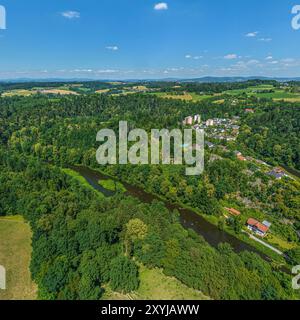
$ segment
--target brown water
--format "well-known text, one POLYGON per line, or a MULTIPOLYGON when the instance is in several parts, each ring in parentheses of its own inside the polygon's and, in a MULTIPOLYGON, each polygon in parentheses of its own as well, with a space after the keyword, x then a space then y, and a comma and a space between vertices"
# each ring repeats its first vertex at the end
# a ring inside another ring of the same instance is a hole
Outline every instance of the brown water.
MULTIPOLYGON (((178 210, 180 214, 180 221, 183 226, 194 230, 198 234, 204 237, 205 240, 211 245, 215 247, 219 244, 225 242, 230 244, 233 248, 235 252, 240 252, 244 250, 252 251, 257 253, 265 259, 269 259, 253 247, 223 231, 207 221, 201 216, 191 210, 183 208, 178 205, 164 201, 152 194, 146 192, 142 189, 122 182, 127 190, 126 194, 134 197, 145 203, 150 203, 154 200, 162 201, 169 210, 178 210)), ((73 166, 71 168, 81 174, 92 187, 102 193, 107 197, 113 196, 114 192, 108 190, 99 185, 98 181, 103 180, 112 179, 112 178, 90 168, 73 166)))

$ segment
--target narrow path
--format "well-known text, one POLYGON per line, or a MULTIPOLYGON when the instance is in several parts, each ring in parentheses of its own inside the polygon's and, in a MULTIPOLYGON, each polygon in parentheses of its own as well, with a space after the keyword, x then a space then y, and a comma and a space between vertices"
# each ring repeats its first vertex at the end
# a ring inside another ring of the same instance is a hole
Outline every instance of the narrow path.
POLYGON ((251 234, 243 230, 241 231, 245 233, 250 236, 249 237, 257 242, 258 242, 268 248, 280 255, 284 255, 285 254, 276 248, 265 242, 251 234))

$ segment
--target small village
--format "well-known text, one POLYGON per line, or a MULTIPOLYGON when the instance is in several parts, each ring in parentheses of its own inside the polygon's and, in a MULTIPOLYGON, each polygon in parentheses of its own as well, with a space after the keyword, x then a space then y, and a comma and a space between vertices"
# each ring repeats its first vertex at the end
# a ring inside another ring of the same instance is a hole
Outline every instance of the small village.
MULTIPOLYGON (((209 119, 205 121, 201 121, 201 116, 197 114, 198 115, 190 116, 186 117, 182 122, 184 126, 191 127, 196 130, 204 130, 205 135, 209 140, 206 139, 205 144, 210 150, 217 146, 222 146, 224 151, 229 151, 226 147, 221 145, 216 142, 208 141, 211 140, 216 141, 218 140, 230 142, 231 141, 236 141, 239 134, 239 130, 240 128, 239 123, 240 117, 236 116, 231 118, 217 118, 209 119)), ((235 150, 234 153, 237 159, 241 161, 246 161, 255 163, 262 166, 266 167, 266 174, 274 178, 279 180, 285 177, 292 179, 294 178, 287 173, 284 169, 280 167, 276 167, 272 168, 270 165, 263 161, 252 157, 243 155, 241 151, 235 150)), ((247 113, 255 111, 252 109, 246 108, 245 111, 247 113)), ((196 145, 192 145, 194 150, 200 147, 196 145)))
MULTIPOLYGON (((231 151, 221 142, 227 142, 236 141, 239 134, 240 127, 239 123, 241 118, 237 116, 230 118, 212 118, 202 122, 201 117, 199 114, 192 116, 188 116, 182 121, 183 126, 191 127, 195 130, 204 130, 206 139, 205 144, 208 149, 220 148, 224 151, 229 153, 231 151)), ((269 221, 265 220, 261 222, 256 219, 249 217, 246 222, 245 228, 241 231, 249 235, 252 240, 257 241, 279 254, 283 253, 258 238, 265 238, 268 234, 272 225, 269 221)), ((272 168, 272 166, 261 160, 253 158, 254 157, 244 155, 244 154, 236 149, 233 153, 237 160, 252 163, 257 165, 257 169, 261 171, 265 174, 277 180, 285 178, 295 179, 290 175, 281 167, 276 167, 272 168)), ((224 214, 225 219, 230 219, 230 217, 238 217, 243 213, 235 208, 229 208, 225 207, 224 209, 229 215, 224 214)), ((209 161, 212 161, 223 158, 213 153, 209 161)), ((250 108, 245 108, 244 113, 255 113, 254 109, 250 108)), ((199 146, 195 144, 193 146, 193 150, 198 150, 199 146)))

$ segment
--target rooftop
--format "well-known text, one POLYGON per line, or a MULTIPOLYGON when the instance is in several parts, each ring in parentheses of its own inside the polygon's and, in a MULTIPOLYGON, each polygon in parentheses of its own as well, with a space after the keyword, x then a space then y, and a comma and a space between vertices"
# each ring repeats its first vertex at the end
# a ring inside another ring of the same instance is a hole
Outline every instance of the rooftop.
POLYGON ((233 208, 225 208, 225 210, 232 214, 236 216, 238 216, 242 213, 241 212, 233 208))
POLYGON ((266 233, 269 229, 269 227, 265 225, 262 223, 261 223, 255 219, 251 218, 249 218, 247 222, 248 225, 252 227, 254 227, 260 231, 264 233, 266 233))

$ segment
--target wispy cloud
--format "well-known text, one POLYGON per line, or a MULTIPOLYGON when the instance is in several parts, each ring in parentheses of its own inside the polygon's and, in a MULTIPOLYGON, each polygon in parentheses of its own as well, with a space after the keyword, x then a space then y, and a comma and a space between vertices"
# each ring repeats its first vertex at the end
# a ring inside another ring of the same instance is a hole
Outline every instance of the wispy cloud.
POLYGON ((252 59, 246 62, 248 63, 246 64, 251 65, 256 65, 260 62, 258 61, 260 60, 252 59))
POLYGON ((114 51, 118 51, 119 49, 119 47, 115 45, 113 46, 106 46, 106 49, 109 50, 114 51))
POLYGON ((273 56, 270 55, 266 57, 265 60, 273 60, 273 56))
POLYGON ((295 62, 295 59, 293 58, 285 58, 281 60, 282 62, 287 63, 295 62))
POLYGON ((76 11, 64 11, 66 12, 61 12, 61 14, 64 18, 71 19, 76 19, 80 18, 80 12, 76 11))
POLYGON ((225 55, 224 58, 224 59, 229 60, 237 59, 238 57, 238 55, 236 54, 227 54, 229 55, 225 55))
POLYGON ((168 4, 164 2, 159 3, 155 4, 154 9, 157 10, 168 10, 168 4))
POLYGON ((203 56, 194 56, 190 54, 186 54, 185 57, 187 59, 191 59, 198 60, 203 58, 203 56))
POLYGON ((271 42, 272 40, 272 38, 259 38, 258 40, 262 42, 271 42))
POLYGON ((257 31, 253 32, 250 32, 245 35, 247 37, 256 37, 257 36, 259 32, 257 31))

